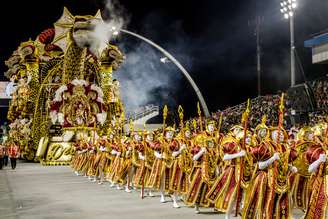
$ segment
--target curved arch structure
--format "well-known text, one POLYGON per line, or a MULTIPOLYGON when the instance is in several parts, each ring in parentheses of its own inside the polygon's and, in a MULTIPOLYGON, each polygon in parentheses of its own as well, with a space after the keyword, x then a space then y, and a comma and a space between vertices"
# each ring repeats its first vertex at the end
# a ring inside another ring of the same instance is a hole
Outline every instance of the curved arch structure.
POLYGON ((128 34, 140 39, 154 47, 164 54, 166 57, 176 65, 187 79, 196 93, 199 100, 201 104, 203 110, 206 117, 210 117, 210 114, 206 103, 201 92, 196 84, 190 75, 187 71, 181 64, 180 62, 173 57, 170 53, 160 46, 152 41, 140 35, 130 31, 124 29, 120 29, 121 32, 128 34))

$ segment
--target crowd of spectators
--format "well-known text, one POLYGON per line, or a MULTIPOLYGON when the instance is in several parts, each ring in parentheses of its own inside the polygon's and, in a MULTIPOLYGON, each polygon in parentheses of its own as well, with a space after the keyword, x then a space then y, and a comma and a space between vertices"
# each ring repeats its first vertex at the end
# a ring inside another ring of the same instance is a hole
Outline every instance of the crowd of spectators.
MULTIPOLYGON (((254 128, 260 123, 263 116, 266 115, 267 119, 267 125, 278 125, 278 110, 280 97, 277 95, 268 95, 266 96, 261 96, 251 100, 250 103, 250 111, 249 115, 248 122, 249 127, 254 128)), ((228 108, 222 111, 219 111, 213 114, 213 119, 219 120, 222 113, 222 129, 224 132, 230 129, 234 125, 241 124, 242 115, 246 108, 246 102, 243 103, 236 106, 228 108)))
MULTIPOLYGON (((297 126, 297 124, 292 124, 286 122, 292 116, 296 116, 298 112, 306 115, 307 121, 298 121, 299 124, 306 124, 313 125, 323 120, 326 120, 328 113, 328 77, 309 82, 308 82, 300 86, 289 89, 285 95, 284 107, 285 105, 284 113, 285 117, 284 126, 287 128, 292 125, 297 126), (311 106, 312 102, 315 106, 311 106)), ((255 128, 261 121, 263 115, 267 115, 267 125, 272 126, 278 126, 278 118, 280 95, 268 95, 266 96, 262 96, 252 99, 250 104, 249 125, 250 128, 255 128)), ((241 124, 242 115, 246 108, 246 101, 236 106, 225 109, 212 114, 212 116, 215 120, 219 120, 221 113, 223 118, 221 127, 224 132, 229 130, 234 125, 241 124)))
POLYGON ((311 88, 313 92, 314 97, 316 101, 317 108, 320 110, 327 109, 328 107, 328 80, 327 78, 324 78, 310 82, 309 83, 311 88))
MULTIPOLYGON (((301 127, 304 125, 308 125, 312 126, 321 121, 328 121, 328 77, 298 85, 285 92, 284 105, 284 128, 289 130, 301 127)), ((260 124, 264 115, 266 116, 266 124, 269 126, 277 126, 278 124, 280 99, 281 95, 277 94, 278 95, 272 95, 260 96, 250 100, 250 111, 248 121, 248 128, 253 129, 259 124, 260 124)), ((224 133, 228 132, 234 125, 242 125, 242 115, 246 109, 246 102, 245 102, 238 105, 231 107, 212 113, 212 119, 216 120, 218 124, 221 116, 222 116, 221 131, 224 133)), ((191 129, 193 130, 196 124, 197 129, 205 128, 206 124, 204 116, 202 119, 202 125, 200 125, 200 120, 198 116, 197 118, 192 118, 186 121, 191 129)), ((178 119, 172 122, 177 123, 178 119)))

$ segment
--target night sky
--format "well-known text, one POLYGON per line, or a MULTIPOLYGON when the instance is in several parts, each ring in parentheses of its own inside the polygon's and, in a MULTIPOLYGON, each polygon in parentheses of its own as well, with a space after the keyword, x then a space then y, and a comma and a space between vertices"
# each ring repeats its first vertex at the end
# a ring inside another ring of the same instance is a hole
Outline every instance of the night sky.
MULTIPOLYGON (((256 58, 256 38, 254 34, 254 21, 257 15, 262 17, 261 39, 262 51, 262 94, 273 94, 281 90, 287 89, 290 83, 289 72, 289 22, 285 20, 280 12, 280 0, 231 0, 227 1, 209 0, 202 1, 186 0, 147 1, 143 0, 120 0, 121 5, 125 8, 125 13, 130 18, 126 28, 145 36, 151 39, 165 48, 174 55, 185 66, 199 86, 209 107, 210 112, 240 103, 248 98, 257 97, 256 58)), ((88 0, 73 0, 31 1, 3 1, 0 14, 2 20, 0 54, 0 72, 7 71, 4 62, 21 41, 27 41, 30 36, 33 40, 43 30, 50 27, 62 14, 63 6, 67 7, 74 14, 95 14, 98 8, 102 10, 106 19, 105 5, 104 1, 88 0)), ((299 0, 299 5, 295 19, 296 37, 296 50, 306 75, 301 74, 300 67, 297 68, 297 82, 300 83, 324 75, 327 71, 324 66, 311 64, 311 50, 303 46, 304 41, 310 39, 312 35, 328 28, 328 0, 299 0)), ((163 102, 170 102, 172 106, 182 104, 186 109, 187 114, 192 116, 196 111, 196 96, 191 88, 182 76, 171 75, 176 79, 172 87, 154 89, 154 96, 159 92, 163 102)), ((122 37, 121 41, 130 40, 122 37)), ((4 79, 2 74, 0 79, 4 79)))

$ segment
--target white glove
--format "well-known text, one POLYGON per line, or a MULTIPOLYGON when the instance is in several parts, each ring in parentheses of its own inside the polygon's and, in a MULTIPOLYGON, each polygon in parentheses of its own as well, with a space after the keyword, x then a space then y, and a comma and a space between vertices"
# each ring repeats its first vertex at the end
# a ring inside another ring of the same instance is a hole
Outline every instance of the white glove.
POLYGON ((121 152, 117 152, 116 155, 118 158, 121 154, 121 152))
POLYGON ((297 173, 298 171, 298 170, 295 166, 291 166, 290 169, 291 172, 293 173, 297 173))
POLYGON ((118 152, 116 150, 112 150, 111 153, 111 155, 117 155, 118 152))
POLYGON ((327 155, 325 154, 320 154, 319 159, 322 163, 326 162, 327 155))
POLYGON ((223 158, 223 160, 231 160, 236 158, 243 157, 247 154, 246 153, 244 150, 241 150, 240 152, 233 154, 225 154, 223 158))
POLYGON ((140 151, 138 154, 138 158, 141 160, 145 160, 145 158, 141 153, 140 151))
POLYGON ((193 156, 193 161, 196 161, 205 153, 206 149, 204 148, 202 148, 197 154, 193 156))
POLYGON ((309 174, 310 173, 315 172, 320 165, 322 163, 326 162, 326 154, 320 154, 318 159, 311 164, 310 165, 308 169, 309 174))
POLYGON ((186 145, 184 143, 182 146, 181 144, 180 151, 181 152, 186 149, 186 145))
POLYGON ((172 155, 174 158, 178 156, 180 153, 179 151, 175 151, 171 153, 173 154, 172 155))
POLYGON ((163 157, 158 151, 154 151, 154 156, 158 159, 163 159, 163 157))
POLYGON ((215 170, 215 175, 218 176, 220 175, 220 170, 218 166, 217 166, 215 170))
POLYGON ((279 154, 277 151, 272 157, 265 161, 259 161, 258 164, 260 170, 262 170, 266 168, 270 165, 275 161, 281 158, 279 158, 279 154))
POLYGON ((278 160, 280 159, 279 154, 277 151, 276 154, 275 152, 272 158, 275 160, 273 161, 278 160))
POLYGON ((242 157, 246 156, 246 151, 245 150, 241 150, 239 153, 240 157, 242 157))
POLYGON ((126 153, 127 157, 128 155, 129 157, 130 151, 129 149, 126 153))

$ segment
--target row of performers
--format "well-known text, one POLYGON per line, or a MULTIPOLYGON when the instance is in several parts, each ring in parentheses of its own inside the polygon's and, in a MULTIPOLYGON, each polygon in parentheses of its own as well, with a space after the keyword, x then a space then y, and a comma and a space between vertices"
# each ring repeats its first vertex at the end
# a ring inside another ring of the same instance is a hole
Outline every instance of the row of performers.
POLYGON ((140 188, 142 198, 146 195, 152 196, 152 191, 159 191, 161 195, 160 202, 165 202, 165 194, 169 194, 173 201, 173 207, 178 208, 177 198, 181 196, 186 205, 195 207, 195 211, 199 214, 199 207, 213 208, 218 211, 226 213, 227 218, 237 215, 243 218, 255 218, 276 219, 292 218, 292 208, 303 209, 305 219, 320 219, 327 218, 328 190, 328 166, 326 160, 328 149, 326 143, 326 134, 327 124, 323 122, 312 127, 304 127, 298 131, 295 137, 289 137, 283 127, 268 127, 264 118, 261 123, 252 132, 239 125, 233 126, 227 135, 219 134, 214 121, 208 121, 205 130, 192 133, 188 127, 182 128, 178 133, 171 126, 164 129, 163 133, 145 132, 133 132, 129 137, 112 134, 108 137, 103 137, 94 142, 80 141, 76 143, 76 153, 72 161, 71 165, 77 175, 89 176, 90 180, 102 182, 107 181, 118 188, 130 193, 132 188, 140 188))

